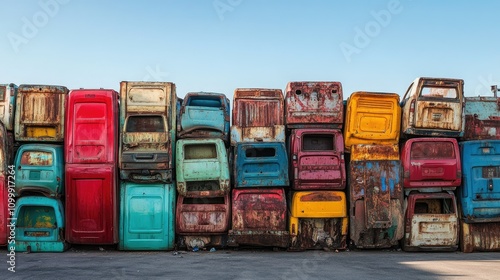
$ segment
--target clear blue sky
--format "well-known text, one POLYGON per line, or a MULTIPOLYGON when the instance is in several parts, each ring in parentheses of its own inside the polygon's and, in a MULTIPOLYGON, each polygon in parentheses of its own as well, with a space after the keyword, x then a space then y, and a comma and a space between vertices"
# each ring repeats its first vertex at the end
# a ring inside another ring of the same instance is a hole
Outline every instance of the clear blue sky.
POLYGON ((352 92, 361 90, 395 92, 402 96, 411 82, 418 76, 461 78, 465 80, 466 96, 489 95, 489 84, 500 84, 500 42, 499 25, 500 1, 434 1, 398 0, 354 1, 233 0, 165 1, 40 0, 34 1, 0 0, 2 15, 0 19, 0 83, 22 83, 58 84, 73 88, 112 88, 118 90, 121 80, 158 80, 176 82, 178 96, 183 97, 188 91, 211 91, 224 93, 231 98, 236 87, 263 87, 284 89, 288 81, 311 80, 338 81, 343 83, 345 100, 352 92))

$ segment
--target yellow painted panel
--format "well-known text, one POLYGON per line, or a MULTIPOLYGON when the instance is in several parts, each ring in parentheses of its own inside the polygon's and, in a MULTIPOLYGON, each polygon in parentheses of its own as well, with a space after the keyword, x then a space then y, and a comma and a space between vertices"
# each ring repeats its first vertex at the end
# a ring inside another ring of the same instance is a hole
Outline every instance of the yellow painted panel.
POLYGON ((330 218, 347 217, 347 209, 345 193, 338 191, 303 191, 299 192, 295 192, 292 199, 291 216, 298 218, 330 218))
POLYGON ((39 126, 41 127, 27 127, 26 131, 27 135, 27 137, 34 138, 44 138, 48 137, 55 138, 56 136, 56 128, 52 127, 43 127, 39 126))

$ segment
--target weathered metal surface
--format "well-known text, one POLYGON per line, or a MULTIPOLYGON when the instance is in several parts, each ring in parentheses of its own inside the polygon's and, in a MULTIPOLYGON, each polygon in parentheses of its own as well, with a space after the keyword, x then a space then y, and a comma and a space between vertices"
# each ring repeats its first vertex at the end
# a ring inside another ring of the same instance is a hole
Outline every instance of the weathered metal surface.
POLYGON ((119 162, 121 179, 139 182, 172 182, 172 172, 175 162, 175 157, 171 152, 175 151, 177 108, 178 100, 176 96, 175 84, 166 82, 120 82, 120 132, 121 136, 119 162))
POLYGON ((348 226, 347 201, 344 192, 336 191, 302 191, 294 193, 291 203, 290 214, 289 229, 291 240, 290 245, 292 249, 320 249, 324 248, 337 249, 345 249, 346 245, 348 226))
POLYGON ((455 196, 452 192, 448 193, 411 193, 407 198, 407 206, 405 220, 405 236, 403 240, 403 249, 406 251, 453 251, 457 250, 459 242, 458 231, 458 215, 455 196))
POLYGON ((289 185, 288 166, 288 159, 284 143, 240 143, 235 147, 233 172, 235 177, 234 184, 235 188, 248 187, 285 187, 289 185))
POLYGON ((100 164, 98 163, 117 163, 119 131, 118 130, 118 116, 119 112, 118 103, 118 93, 113 90, 107 90, 103 89, 93 90, 72 90, 69 95, 66 116, 65 147, 65 160, 66 164, 81 163, 100 164))
POLYGON ((364 161, 351 161, 349 169, 350 203, 350 238, 352 243, 359 248, 385 248, 397 245, 399 240, 403 237, 404 230, 403 193, 402 185, 400 181, 400 162, 397 160, 380 160, 364 161))
POLYGON ((268 189, 233 189, 232 194, 232 230, 229 231, 228 238, 228 245, 250 245, 263 246, 288 247, 289 239, 289 233, 286 229, 286 216, 287 210, 285 194, 283 188, 270 188, 268 189))
POLYGON ((461 227, 460 232, 461 235, 460 240, 461 251, 465 253, 470 253, 474 251, 500 251, 500 222, 469 223, 467 223, 462 220, 460 222, 461 227))
POLYGON ((385 160, 400 160, 399 149, 399 145, 397 144, 392 145, 366 144, 358 144, 351 147, 350 161, 362 161, 385 160))
POLYGON ((231 145, 234 146, 238 143, 243 142, 285 142, 284 107, 284 101, 281 89, 236 89, 234 93, 233 104, 234 108, 232 112, 231 141, 231 145))
POLYGON ((229 223, 231 218, 230 214, 231 206, 231 199, 229 194, 222 197, 202 197, 198 198, 178 196, 177 200, 176 217, 176 233, 179 235, 209 235, 226 233, 229 229, 229 223))
POLYGON ((344 130, 344 134, 345 148, 349 150, 352 145, 361 144, 397 144, 399 140, 401 113, 401 109, 399 105, 399 95, 395 93, 365 92, 354 92, 347 101, 346 116, 344 130))
POLYGON ((344 142, 342 134, 340 130, 332 129, 294 129, 291 133, 289 140, 290 168, 290 172, 292 183, 292 188, 296 190, 319 190, 324 189, 341 190, 345 188, 346 180, 346 176, 344 156, 344 142))
POLYGON ((57 199, 37 196, 20 197, 16 202, 14 218, 16 222, 15 235, 15 252, 62 252, 68 248, 67 244, 64 239, 64 209, 61 201, 57 199))
POLYGON ((7 130, 12 131, 14 130, 15 106, 16 106, 15 101, 17 95, 18 89, 17 85, 10 83, 12 84, 0 84, 0 122, 4 125, 7 130))
POLYGON ((36 192, 52 197, 58 197, 64 194, 64 158, 62 145, 46 144, 24 144, 18 150, 15 161, 16 175, 15 191, 19 197, 25 193, 36 192))
POLYGON ((62 86, 42 85, 19 85, 18 92, 16 99, 15 124, 15 141, 59 142, 63 142, 64 138, 64 126, 66 102, 68 92, 67 88, 62 86))
POLYGON ((344 119, 343 110, 343 97, 342 86, 340 82, 289 82, 286 87, 285 108, 285 122, 288 129, 295 128, 309 128, 314 127, 323 128, 327 127, 332 128, 342 128, 344 119))
POLYGON ((227 243, 227 234, 221 234, 215 235, 188 235, 187 236, 181 235, 177 235, 177 244, 176 244, 178 248, 186 248, 187 250, 191 250, 196 247, 199 249, 205 249, 208 247, 226 247, 227 243))
POLYGON ((120 204, 119 241, 118 250, 170 250, 174 248, 175 236, 175 183, 171 184, 155 184, 147 183, 139 184, 125 181, 121 181, 120 188, 120 204))
POLYGON ((220 139, 181 139, 177 141, 176 152, 176 178, 177 190, 182 196, 199 197, 197 196, 209 197, 224 196, 224 194, 229 193, 230 187, 230 178, 228 158, 224 142, 220 139))
POLYGON ((114 244, 118 243, 118 194, 117 169, 114 163, 107 164, 66 164, 65 169, 65 177, 66 183, 65 187, 66 225, 65 237, 67 242, 75 244, 114 244))
POLYGON ((465 123, 463 140, 471 140, 494 139, 500 140, 500 98, 496 97, 465 97, 465 123))
POLYGON ((443 190, 453 190, 461 184, 462 171, 458 141, 453 138, 413 138, 405 142, 401 155, 401 159, 403 168, 403 183, 405 190, 418 189, 422 189, 438 191, 443 190))
POLYGON ((459 189, 460 198, 462 213, 462 218, 466 223, 483 222, 500 222, 500 140, 476 140, 461 142, 460 147, 463 180, 462 178, 462 185, 459 189))
POLYGON ((191 92, 186 95, 182 105, 179 119, 180 127, 178 123, 178 138, 219 138, 225 141, 225 143, 229 143, 230 127, 230 101, 225 95, 220 93, 198 92, 191 92))
POLYGON ((463 91, 463 80, 457 79, 431 78, 417 78, 410 86, 405 94, 401 103, 402 109, 402 121, 401 130, 403 134, 408 135, 434 136, 447 137, 459 137, 463 136, 465 119, 463 117, 464 100, 463 91))

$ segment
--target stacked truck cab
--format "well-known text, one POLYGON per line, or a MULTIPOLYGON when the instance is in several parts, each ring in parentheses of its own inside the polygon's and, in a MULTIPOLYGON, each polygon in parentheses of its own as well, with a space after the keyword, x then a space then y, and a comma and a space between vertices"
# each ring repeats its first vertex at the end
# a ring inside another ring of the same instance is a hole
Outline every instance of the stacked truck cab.
POLYGON ((284 188, 289 186, 288 165, 288 158, 285 145, 284 102, 282 91, 278 89, 270 89, 252 88, 250 89, 236 89, 233 98, 232 124, 231 131, 231 150, 234 174, 234 188, 232 192, 232 227, 228 235, 228 245, 234 246, 241 245, 251 245, 281 247, 288 247, 289 235, 286 218, 287 206, 284 188))
POLYGON ((66 241, 75 244, 116 244, 118 240, 118 172, 117 166, 118 158, 118 117, 119 113, 118 102, 119 95, 116 91, 104 89, 80 89, 70 91, 66 116, 65 154, 66 212, 66 241))
POLYGON ((1 198, 0 205, 0 246, 4 246, 7 245, 8 227, 7 228, 8 222, 8 187, 9 183, 8 179, 9 169, 7 159, 7 154, 6 150, 7 142, 6 131, 3 124, 0 121, 0 200, 1 198))
POLYGON ((166 250, 174 248, 175 230, 175 182, 173 176, 175 161, 175 152, 177 109, 180 101, 177 97, 175 84, 168 82, 137 82, 123 81, 120 85, 120 148, 119 152, 120 184, 120 209, 119 250, 166 250))
POLYGON ((185 97, 179 113, 178 124, 178 138, 221 138, 225 143, 229 143, 230 127, 230 101, 224 94, 205 92, 190 92, 185 97))
POLYGON ((410 86, 402 101, 403 114, 401 126, 403 138, 408 139, 402 145, 403 181, 406 197, 405 235, 402 244, 405 251, 455 251, 458 247, 458 214, 455 195, 453 191, 462 184, 462 168, 457 138, 464 135, 464 105, 463 80, 457 79, 431 78, 417 78, 410 86))
POLYGON ((348 175, 348 179, 350 191, 350 238, 353 245, 359 248, 388 248, 396 245, 403 236, 404 229, 403 210, 403 188, 401 180, 401 168, 398 143, 401 115, 401 110, 399 106, 399 97, 396 93, 356 92, 349 97, 347 103, 344 133, 345 147, 350 153, 350 161, 348 175))
POLYGON ((344 119, 342 86, 340 82, 289 82, 286 88, 285 107, 285 119, 288 138, 288 146, 291 186, 293 190, 290 194, 289 209, 290 216, 289 220, 290 250, 319 249, 323 248, 336 249, 345 249, 347 245, 348 217, 346 196, 344 191, 346 184, 346 176, 344 156, 344 141, 341 130, 344 119))
POLYGON ((175 84, 160 82, 129 82, 125 81, 120 83, 120 133, 121 137, 119 162, 121 179, 139 182, 157 182, 170 183, 172 179, 172 170, 175 163, 173 151, 175 150, 176 130, 176 115, 177 101, 175 84))
POLYGON ((64 209, 61 198, 64 194, 64 166, 63 145, 65 130, 65 113, 68 90, 65 86, 45 85, 20 85, 16 99, 15 124, 14 128, 15 146, 19 147, 14 162, 16 170, 16 182, 15 187, 17 198, 14 218, 17 219, 15 251, 50 252, 62 252, 68 247, 65 238, 64 209))
POLYGON ((410 85, 401 102, 402 110, 401 132, 404 137, 408 137, 417 135, 421 136, 456 137, 461 137, 464 132, 464 122, 463 111, 464 107, 463 80, 459 79, 431 78, 422 77, 417 79, 410 85))
POLYGON ((459 190, 460 210, 460 238, 462 252, 485 251, 500 251, 500 194, 500 138, 499 134, 500 128, 500 100, 497 96, 498 91, 497 86, 491 86, 493 96, 477 97, 467 97, 465 105, 465 132, 460 147, 463 175, 462 185, 459 190))

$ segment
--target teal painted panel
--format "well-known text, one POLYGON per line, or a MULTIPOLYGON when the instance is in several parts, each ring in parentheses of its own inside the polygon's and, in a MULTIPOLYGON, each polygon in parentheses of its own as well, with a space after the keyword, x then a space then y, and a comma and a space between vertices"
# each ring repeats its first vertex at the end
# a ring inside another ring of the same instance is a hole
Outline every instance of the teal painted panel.
POLYGON ((63 234, 64 230, 64 209, 60 200, 53 198, 34 196, 24 197, 17 200, 15 209, 16 227, 16 239, 15 248, 16 252, 22 252, 26 251, 35 252, 63 252, 67 247, 63 234))
POLYGON ((119 235, 120 237, 119 250, 170 250, 174 248, 174 244, 175 230, 174 226, 175 220, 175 184, 141 184, 122 181, 120 187, 120 226, 119 235))
POLYGON ((63 146, 50 144, 24 144, 18 150, 15 158, 16 178, 15 190, 17 195, 20 196, 25 192, 39 192, 51 197, 60 197, 64 192, 64 165, 63 146))

